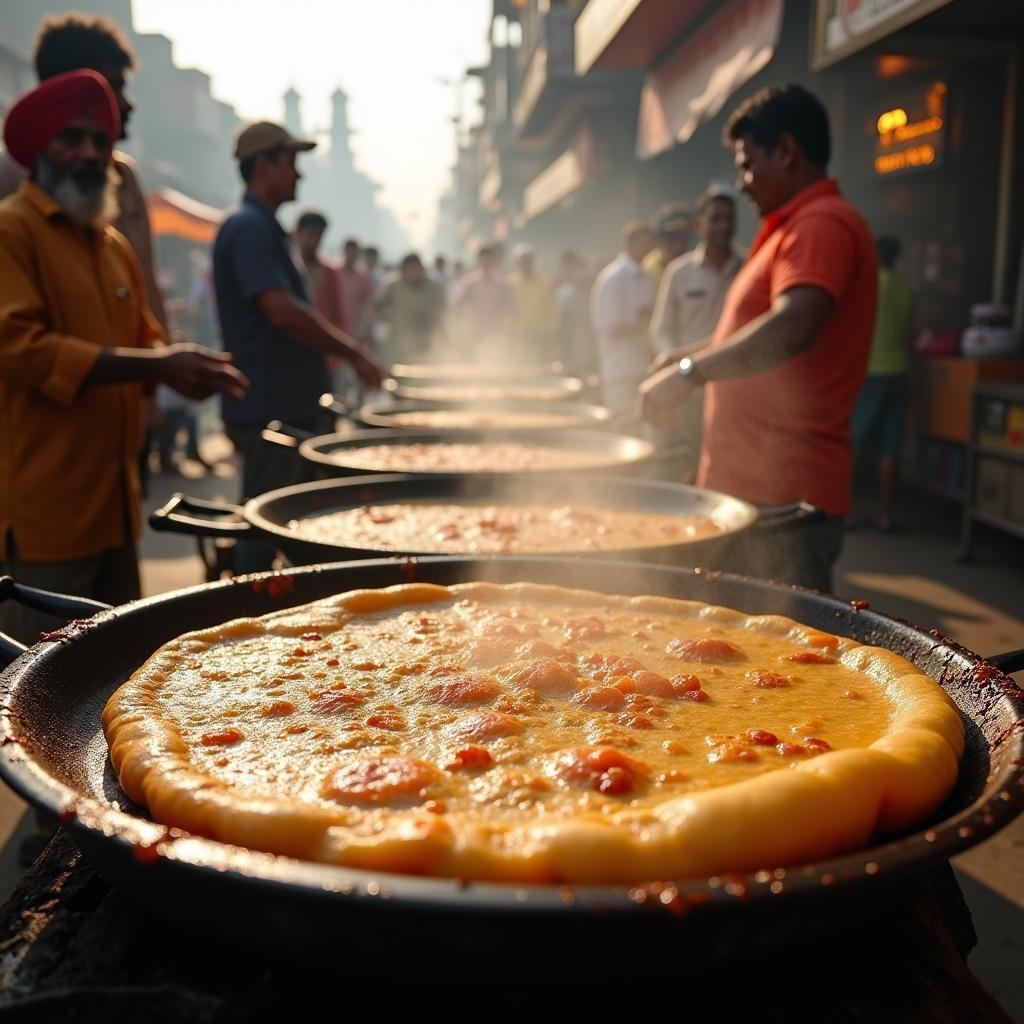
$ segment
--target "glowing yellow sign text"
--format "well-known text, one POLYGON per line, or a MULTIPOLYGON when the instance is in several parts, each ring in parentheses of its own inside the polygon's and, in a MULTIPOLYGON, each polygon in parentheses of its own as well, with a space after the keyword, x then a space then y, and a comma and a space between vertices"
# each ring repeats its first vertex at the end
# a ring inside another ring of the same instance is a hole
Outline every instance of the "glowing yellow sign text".
POLYGON ((914 167, 922 167, 934 163, 936 156, 935 149, 930 145, 925 144, 912 147, 898 152, 886 154, 876 157, 874 164, 875 170, 880 174, 888 174, 914 167))
POLYGON ((901 108, 896 108, 882 114, 877 121, 877 130, 879 135, 886 135, 895 129, 903 126, 907 124, 908 118, 905 110, 901 108))

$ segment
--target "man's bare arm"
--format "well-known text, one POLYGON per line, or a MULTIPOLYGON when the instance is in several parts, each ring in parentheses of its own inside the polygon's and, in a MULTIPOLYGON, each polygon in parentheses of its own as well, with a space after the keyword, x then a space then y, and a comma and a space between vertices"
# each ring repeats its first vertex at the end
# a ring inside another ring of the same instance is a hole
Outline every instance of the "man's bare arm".
POLYGON ((772 368, 808 350, 813 344, 834 305, 834 298, 823 289, 812 286, 797 286, 776 297, 769 311, 756 318, 732 335, 726 344, 699 357, 700 374, 707 380, 725 379, 752 375, 772 368))
POLYGON ((232 365, 230 354, 207 349, 194 344, 175 344, 157 349, 103 348, 83 383, 84 387, 126 382, 161 383, 192 399, 201 400, 219 392, 240 401, 244 397, 250 381, 232 365))
POLYGON ((677 364, 679 360, 686 356, 692 357, 697 353, 709 347, 712 341, 711 335, 696 342, 659 354, 651 363, 647 369, 648 374, 652 374, 665 367, 677 364))
MULTIPOLYGON (((813 344, 834 305, 833 297, 822 289, 811 286, 797 286, 777 297, 770 310, 734 333, 723 347, 705 350, 695 359, 700 376, 709 381, 750 376, 772 368, 808 350, 813 344)), ((679 376, 672 361, 665 364, 644 381, 640 389, 641 410, 644 417, 656 426, 671 427, 678 417, 680 405, 691 395, 694 386, 692 380, 679 376)))
POLYGON ((379 387, 383 376, 382 368, 374 359, 360 350, 358 342, 332 325, 312 307, 282 288, 268 290, 259 294, 257 300, 261 310, 273 326, 304 346, 323 353, 338 356, 349 361, 361 379, 370 387, 379 387))
MULTIPOLYGON (((789 290, 777 298, 768 312, 750 322, 732 336, 726 346, 700 357, 700 373, 709 380, 746 375, 762 371, 789 359, 810 347, 835 303, 832 297, 822 289, 810 286, 800 286, 789 290)), ((710 336, 691 345, 678 348, 658 356, 651 364, 648 372, 653 373, 667 366, 676 364, 684 356, 694 357, 710 346, 712 340, 710 336)))

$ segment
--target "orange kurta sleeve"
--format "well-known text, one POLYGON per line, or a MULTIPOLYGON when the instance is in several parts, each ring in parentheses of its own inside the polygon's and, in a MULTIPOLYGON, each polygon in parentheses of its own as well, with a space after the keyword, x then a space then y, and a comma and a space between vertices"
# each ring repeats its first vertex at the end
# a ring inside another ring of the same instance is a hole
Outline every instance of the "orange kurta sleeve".
POLYGON ((0 378, 20 387, 35 388, 48 397, 64 405, 72 403, 99 356, 101 349, 97 345, 50 329, 44 300, 29 270, 31 254, 25 240, 19 238, 17 232, 0 233, 0 378))

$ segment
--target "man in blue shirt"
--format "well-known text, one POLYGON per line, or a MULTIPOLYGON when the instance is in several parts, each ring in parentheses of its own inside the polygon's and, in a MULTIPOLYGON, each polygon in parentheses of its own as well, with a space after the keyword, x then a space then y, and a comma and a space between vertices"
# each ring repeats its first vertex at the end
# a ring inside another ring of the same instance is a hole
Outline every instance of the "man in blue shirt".
MULTIPOLYGON (((243 459, 242 499, 299 482, 301 467, 293 454, 267 446, 260 435, 268 421, 276 419, 303 430, 316 431, 320 396, 330 389, 325 357, 332 354, 350 362, 357 375, 370 389, 379 387, 382 369, 353 339, 328 322, 311 306, 305 273, 275 215, 281 205, 294 199, 300 175, 295 165, 297 152, 312 150, 316 143, 291 136, 284 127, 268 122, 259 122, 244 127, 236 139, 235 155, 246 190, 240 207, 221 224, 214 246, 213 267, 219 319, 224 342, 238 368, 252 383, 243 400, 225 398, 221 408, 226 430, 243 459)), ((240 543, 236 556, 236 571, 256 571, 271 567, 272 549, 259 542, 240 543)))

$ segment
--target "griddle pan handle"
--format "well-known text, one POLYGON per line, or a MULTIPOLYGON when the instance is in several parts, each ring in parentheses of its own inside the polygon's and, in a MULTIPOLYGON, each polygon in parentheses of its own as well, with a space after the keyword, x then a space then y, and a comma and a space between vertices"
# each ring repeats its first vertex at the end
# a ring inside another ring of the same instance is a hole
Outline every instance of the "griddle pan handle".
POLYGON ((985 659, 990 664, 1007 674, 1024 671, 1024 648, 996 655, 985 659))
MULTIPOLYGON (((99 612, 109 610, 110 605, 88 599, 73 597, 20 584, 8 575, 0 578, 0 601, 10 600, 35 610, 69 620, 77 618, 87 618, 99 612)), ((8 665, 28 649, 0 632, 0 665, 8 665)))
POLYGON ((156 531, 184 534, 192 536, 237 537, 250 535, 252 528, 242 517, 242 507, 225 502, 218 502, 191 498, 179 492, 174 494, 164 506, 152 512, 149 518, 149 524, 156 531), (216 521, 215 516, 234 516, 234 521, 216 521))
POLYGON ((267 427, 261 432, 262 439, 267 443, 296 450, 302 442, 316 436, 309 432, 285 424, 278 420, 269 421, 267 427))
POLYGON ((3 668, 11 664, 27 650, 29 649, 4 633, 0 633, 0 668, 3 668))
POLYGON ((57 616, 65 616, 69 619, 87 617, 111 609, 110 605, 90 599, 75 597, 19 584, 11 576, 2 576, 0 580, 0 601, 9 599, 32 609, 57 616))
POLYGON ((759 507, 759 515, 754 525, 754 529, 770 531, 797 526, 803 526, 823 522, 826 517, 824 510, 806 501, 800 501, 782 505, 759 507))
POLYGON ((327 412, 339 417, 347 419, 352 419, 353 415, 352 409, 346 404, 340 400, 332 393, 328 392, 323 394, 319 400, 320 407, 327 412))

